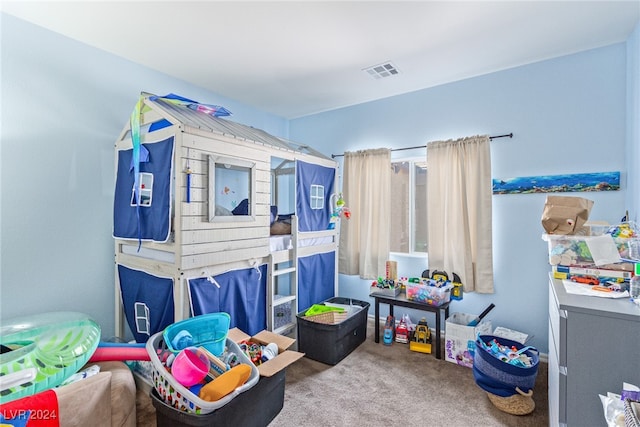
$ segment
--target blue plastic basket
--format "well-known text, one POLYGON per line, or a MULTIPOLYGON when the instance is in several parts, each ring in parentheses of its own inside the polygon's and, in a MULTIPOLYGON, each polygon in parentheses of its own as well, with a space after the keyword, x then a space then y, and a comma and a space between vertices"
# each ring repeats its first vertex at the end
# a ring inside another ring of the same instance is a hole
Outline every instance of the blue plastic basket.
POLYGON ((200 315, 174 323, 166 327, 163 333, 164 341, 170 351, 177 353, 184 348, 191 346, 201 346, 205 348, 214 355, 219 356, 224 352, 226 339, 228 334, 230 322, 230 314, 223 312, 200 315), (186 335, 187 339, 182 340, 183 345, 178 345, 173 341, 177 336, 179 338, 186 335))
POLYGON ((531 366, 525 367, 517 366, 500 360, 493 354, 483 349, 481 342, 488 343, 495 339, 502 345, 509 347, 514 347, 518 350, 522 350, 525 346, 518 342, 500 337, 489 335, 479 335, 476 341, 476 348, 473 363, 473 372, 477 385, 489 392, 502 397, 510 396, 517 393, 516 387, 524 391, 532 390, 535 384, 538 369, 539 359, 538 351, 534 348, 528 349, 523 352, 531 359, 531 366))

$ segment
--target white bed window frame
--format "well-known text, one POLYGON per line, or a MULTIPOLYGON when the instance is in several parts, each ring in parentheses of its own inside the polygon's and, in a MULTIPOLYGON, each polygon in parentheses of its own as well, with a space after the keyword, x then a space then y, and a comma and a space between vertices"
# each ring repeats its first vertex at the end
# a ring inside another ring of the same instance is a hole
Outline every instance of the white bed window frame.
POLYGON ((150 311, 147 305, 143 302, 134 302, 134 312, 136 328, 137 332, 141 334, 145 334, 150 336, 150 311))
POLYGON ((256 171, 255 169, 256 163, 251 161, 223 156, 209 155, 209 166, 208 170, 209 174, 208 190, 209 198, 208 196, 209 222, 252 222, 256 220, 255 214, 256 200, 256 171), (249 215, 215 215, 216 209, 216 180, 215 175, 216 165, 223 165, 223 167, 231 167, 245 169, 250 174, 249 181, 249 215))
MULTIPOLYGON (((139 172, 138 192, 140 195, 140 207, 151 207, 152 204, 153 186, 154 177, 152 173, 146 172, 139 172)), ((130 205, 133 207, 137 206, 137 203, 135 189, 135 182, 132 188, 132 195, 130 205)))

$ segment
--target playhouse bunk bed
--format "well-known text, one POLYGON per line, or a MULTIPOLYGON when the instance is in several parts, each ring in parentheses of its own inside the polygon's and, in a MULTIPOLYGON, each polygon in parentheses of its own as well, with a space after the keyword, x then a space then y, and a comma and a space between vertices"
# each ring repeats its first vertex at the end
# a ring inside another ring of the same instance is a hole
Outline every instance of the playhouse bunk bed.
POLYGON ((173 95, 161 97, 143 93, 132 115, 116 142, 116 183, 114 203, 114 224, 116 279, 116 335, 124 336, 125 321, 136 340, 142 342, 171 323, 194 315, 222 311, 231 314, 232 324, 252 334, 265 328, 281 333, 290 331, 295 325, 297 312, 335 295, 337 287, 337 250, 339 227, 328 229, 332 212, 331 197, 335 192, 336 163, 313 149, 278 138, 260 130, 221 118, 226 111, 221 107, 205 105, 173 95))

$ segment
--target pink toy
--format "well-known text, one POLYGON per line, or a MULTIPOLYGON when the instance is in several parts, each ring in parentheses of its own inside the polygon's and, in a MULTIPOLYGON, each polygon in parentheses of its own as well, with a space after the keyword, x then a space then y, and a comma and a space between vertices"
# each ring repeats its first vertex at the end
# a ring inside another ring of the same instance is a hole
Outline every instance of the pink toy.
POLYGON ((193 347, 190 347, 180 351, 171 365, 171 373, 175 379, 177 381, 185 387, 189 387, 199 383, 204 379, 209 372, 210 364, 209 360, 203 352, 193 347))
POLYGON ((145 347, 136 346, 122 343, 124 344, 103 346, 99 345, 93 354, 89 359, 89 362, 116 361, 125 361, 129 360, 144 361, 149 361, 150 357, 145 347))

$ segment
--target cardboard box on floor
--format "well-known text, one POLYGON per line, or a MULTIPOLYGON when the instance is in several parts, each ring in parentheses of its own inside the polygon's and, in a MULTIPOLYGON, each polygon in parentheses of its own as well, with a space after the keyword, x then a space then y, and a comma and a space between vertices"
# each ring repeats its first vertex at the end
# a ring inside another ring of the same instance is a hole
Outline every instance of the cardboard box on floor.
POLYGON ((304 356, 305 354, 288 349, 295 343, 294 339, 265 330, 262 331, 252 337, 241 330, 237 328, 231 328, 228 333, 228 338, 237 343, 244 341, 251 341, 262 345, 266 345, 270 343, 275 343, 278 347, 278 355, 272 359, 257 365, 257 368, 261 377, 270 377, 281 371, 304 356))
POLYGON ((445 360, 470 368, 473 366, 473 359, 476 348, 475 343, 476 337, 479 332, 482 335, 490 335, 492 330, 491 322, 483 319, 479 324, 474 327, 467 324, 477 318, 477 315, 462 313, 454 313, 445 321, 445 360))

